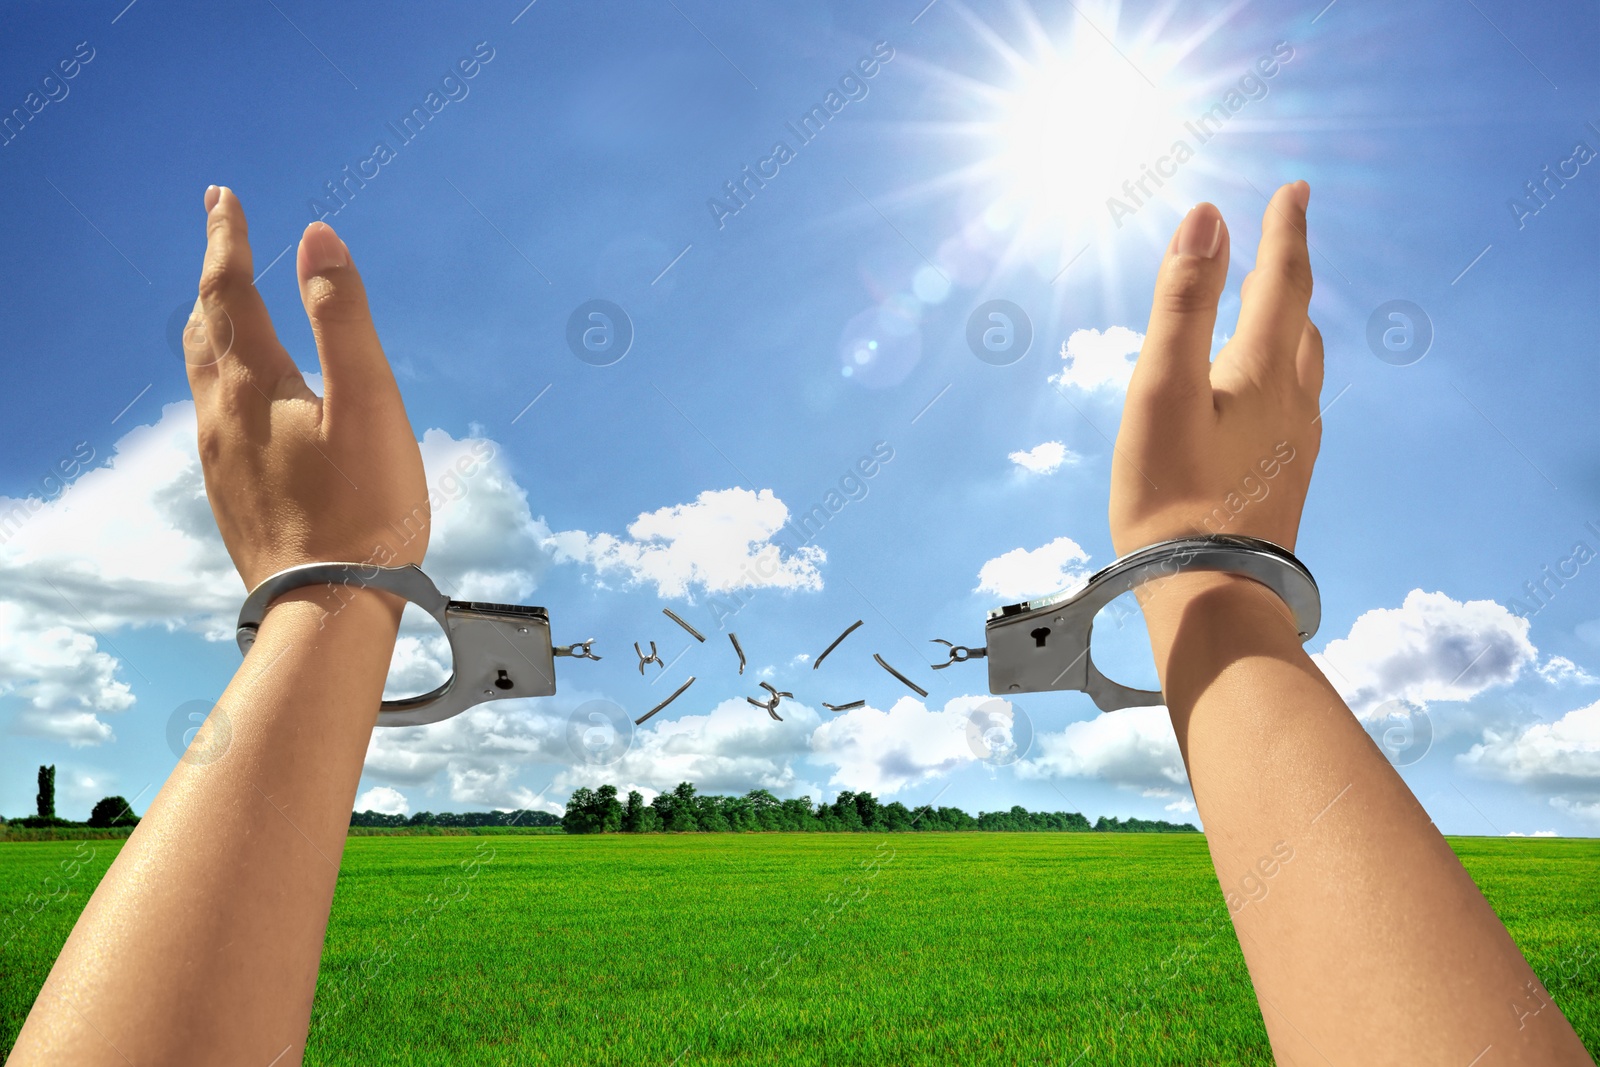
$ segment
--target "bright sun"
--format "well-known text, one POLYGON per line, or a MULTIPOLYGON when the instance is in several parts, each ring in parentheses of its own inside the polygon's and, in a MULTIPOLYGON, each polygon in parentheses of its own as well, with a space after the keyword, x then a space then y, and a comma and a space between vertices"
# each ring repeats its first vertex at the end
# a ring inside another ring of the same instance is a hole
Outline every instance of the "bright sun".
POLYGON ((992 126, 994 145, 990 163, 999 195, 998 204, 1027 232, 1063 236, 1080 231, 1105 214, 1107 198, 1124 195, 1123 185, 1144 179, 1152 163, 1159 159, 1182 127, 1179 97, 1152 82, 1154 63, 1140 63, 1140 56, 1125 55, 1081 24, 1068 49, 1025 65, 1016 84, 1000 98, 1000 114, 992 126))

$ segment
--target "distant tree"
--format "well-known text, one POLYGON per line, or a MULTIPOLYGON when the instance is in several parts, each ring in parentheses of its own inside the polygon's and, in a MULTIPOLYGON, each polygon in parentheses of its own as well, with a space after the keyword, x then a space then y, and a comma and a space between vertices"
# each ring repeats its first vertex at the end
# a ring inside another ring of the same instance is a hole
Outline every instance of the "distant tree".
POLYGON ((99 828, 137 825, 138 817, 133 814, 130 803, 120 796, 109 796, 103 798, 94 805, 88 821, 89 826, 99 828))
POLYGON ((668 792, 659 793, 649 806, 656 815, 658 829, 665 831, 670 828, 674 801, 672 793, 668 792))
POLYGON ((701 832, 728 832, 733 828, 729 823, 723 811, 720 803, 724 798, 712 795, 701 794, 693 798, 694 817, 697 829, 701 832))
POLYGON ((831 807, 834 820, 838 823, 838 829, 846 831, 856 831, 862 829, 862 822, 859 810, 856 804, 856 794, 849 790, 842 790, 831 807))
POLYGON ((768 831, 783 829, 784 814, 781 802, 766 789, 757 789, 747 793, 745 797, 756 829, 768 831))
POLYGON ((780 807, 782 816, 780 829, 793 831, 813 831, 821 829, 817 815, 808 796, 782 800, 780 807))
POLYGON ((912 812, 899 802, 895 801, 881 807, 880 813, 883 829, 893 832, 901 832, 913 829, 912 822, 913 817, 912 812))
MULTIPOLYGON (((563 829, 570 834, 582 834, 599 832, 601 828, 596 809, 597 798, 595 792, 586 785, 573 791, 567 803, 562 822, 563 829)), ((613 802, 615 791, 613 786, 613 802)))
POLYGON ((695 787, 690 782, 681 782, 671 793, 671 803, 664 829, 673 832, 693 832, 698 829, 695 800, 695 787))
POLYGON ((54 765, 45 766, 41 765, 38 771, 37 779, 38 791, 36 796, 37 816, 43 819, 52 819, 56 817, 55 800, 55 776, 56 770, 54 765))
POLYGON ((597 825, 597 832, 618 832, 622 829, 623 808, 617 797, 618 789, 613 785, 601 785, 595 792, 592 812, 594 821, 597 825))
POLYGON ((621 828, 622 832, 631 833, 643 832, 642 825, 645 811, 649 810, 645 804, 641 793, 636 790, 630 790, 622 816, 621 828))
POLYGON ((861 826, 865 829, 881 829, 880 818, 880 803, 870 792, 860 792, 855 795, 854 800, 861 826))

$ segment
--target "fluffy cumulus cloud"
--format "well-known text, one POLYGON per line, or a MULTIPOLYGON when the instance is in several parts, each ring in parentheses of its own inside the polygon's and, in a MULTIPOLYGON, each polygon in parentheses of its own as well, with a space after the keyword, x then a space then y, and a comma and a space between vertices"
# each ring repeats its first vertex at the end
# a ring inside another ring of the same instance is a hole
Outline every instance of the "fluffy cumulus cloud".
MULTIPOLYGON (((1036 740, 1032 757, 1016 765, 1020 778, 1070 777, 1099 779, 1120 786, 1139 789, 1145 796, 1168 797, 1186 793, 1188 781, 1181 754, 1165 707, 1156 706, 1127 709, 1070 724, 1060 733, 1041 734, 1036 740)), ((1166 806, 1169 810, 1184 812, 1194 810, 1186 796, 1166 806)))
POLYGON ((1063 466, 1076 463, 1080 457, 1072 453, 1059 441, 1049 441, 1040 444, 1029 450, 1016 451, 1009 454, 1010 461, 1024 470, 1034 474, 1045 475, 1051 474, 1063 466))
MULTIPOLYGON (((197 454, 194 406, 188 401, 165 405, 156 423, 131 429, 101 458, 86 446, 77 453, 87 470, 52 498, 0 499, 0 695, 18 701, 9 729, 79 745, 101 744, 116 739, 108 715, 127 710, 135 701, 107 633, 130 627, 154 626, 195 632, 214 640, 231 640, 236 613, 246 591, 222 544, 209 508, 197 454)), ((435 517, 427 570, 448 593, 465 598, 502 600, 522 598, 533 590, 550 532, 529 513, 525 494, 501 465, 492 442, 429 430, 420 443, 435 517)), ((440 639, 433 644, 409 623, 398 665, 412 677, 421 677, 430 654, 438 672, 440 639)))
POLYGON ((1357 714, 1367 717, 1389 699, 1402 699, 1424 707, 1431 701, 1466 701, 1491 688, 1515 682, 1524 669, 1537 662, 1537 650, 1528 638, 1530 623, 1492 600, 1459 602, 1440 592, 1429 593, 1418 589, 1409 593, 1400 608, 1370 610, 1357 618, 1347 637, 1331 641, 1317 658, 1326 675, 1357 714))
POLYGON ((1144 339, 1143 335, 1127 327, 1113 326, 1103 331, 1092 329, 1080 329, 1073 332, 1061 347, 1062 371, 1050 378, 1052 382, 1087 390, 1125 390, 1130 380, 1136 360, 1144 339))
POLYGON ((1082 582, 1089 574, 1083 566, 1089 559, 1088 554, 1071 538, 1061 537, 1031 551, 1020 547, 988 561, 981 567, 975 592, 992 594, 1005 599, 1015 600, 1054 592, 1082 582))
MULTIPOLYGON (((970 737, 974 724, 973 711, 987 704, 1002 703, 985 696, 958 696, 936 710, 911 697, 902 698, 886 711, 869 706, 851 710, 822 723, 810 740, 815 759, 834 768, 829 784, 840 789, 863 790, 888 797, 975 762, 994 745, 1004 748, 1014 743, 1010 737, 970 737)), ((1005 726, 1005 719, 986 715, 980 725, 989 726, 991 719, 1005 726)))
POLYGON ((810 739, 821 720, 810 706, 788 700, 780 706, 781 724, 739 698, 723 701, 705 712, 649 722, 631 730, 624 724, 641 709, 620 712, 622 748, 600 763, 586 759, 583 747, 587 731, 601 729, 603 742, 619 736, 613 727, 588 715, 603 699, 592 693, 573 692, 537 701, 509 700, 480 705, 443 722, 423 727, 379 729, 370 741, 364 771, 370 781, 426 791, 452 804, 562 811, 558 800, 580 786, 617 785, 625 792, 636 787, 649 798, 686 780, 707 792, 742 793, 760 787, 788 795, 821 793, 795 766, 810 751, 810 739))
POLYGON ((617 574, 630 583, 653 584, 661 597, 687 597, 695 587, 711 594, 758 587, 820 591, 823 584, 819 567, 827 555, 814 545, 786 552, 774 538, 789 523, 789 508, 769 490, 732 489, 703 491, 692 503, 670 506, 642 514, 627 529, 627 537, 571 531, 556 534, 550 539, 559 560, 591 564, 601 575, 617 574))
POLYGON ((371 811, 389 815, 407 815, 411 810, 406 796, 398 790, 388 786, 375 786, 356 797, 354 811, 371 811))
POLYGON ((1537 669, 1539 675, 1553 684, 1560 685, 1566 684, 1589 685, 1600 683, 1600 679, 1595 676, 1569 658, 1554 654, 1545 662, 1539 665, 1537 669))
POLYGON ((1459 763, 1483 775, 1523 785, 1551 796, 1551 804, 1576 816, 1600 822, 1600 702, 1569 712, 1555 722, 1534 724, 1509 732, 1485 731, 1484 740, 1457 758, 1459 763))
POLYGON ((737 794, 760 788, 784 795, 821 794, 796 765, 809 751, 810 739, 821 722, 818 711, 803 703, 787 700, 778 707, 783 722, 776 722, 740 697, 722 701, 704 713, 651 721, 635 732, 627 753, 610 765, 589 764, 568 754, 568 766, 554 779, 557 790, 611 782, 624 791, 636 787, 648 797, 669 790, 682 781, 692 781, 701 792, 737 794))

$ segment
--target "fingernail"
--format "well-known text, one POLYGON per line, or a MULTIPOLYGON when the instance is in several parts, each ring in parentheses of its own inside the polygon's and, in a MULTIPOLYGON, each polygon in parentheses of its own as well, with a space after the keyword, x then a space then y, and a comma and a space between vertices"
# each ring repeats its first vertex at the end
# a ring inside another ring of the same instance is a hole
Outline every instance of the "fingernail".
POLYGON ((212 184, 207 187, 204 196, 204 202, 207 215, 213 210, 219 200, 221 191, 219 186, 212 184))
POLYGON ((301 240, 306 252, 307 262, 311 274, 321 274, 333 269, 345 267, 349 262, 348 248, 332 228, 321 221, 309 224, 301 240))
POLYGON ((1306 211, 1309 203, 1310 191, 1309 183, 1304 180, 1298 180, 1294 185, 1294 194, 1295 201, 1302 212, 1306 211))
POLYGON ((1202 203, 1191 209, 1182 222, 1178 231, 1175 251, 1179 255, 1187 255, 1205 259, 1214 258, 1220 246, 1222 223, 1221 215, 1213 205, 1202 203))

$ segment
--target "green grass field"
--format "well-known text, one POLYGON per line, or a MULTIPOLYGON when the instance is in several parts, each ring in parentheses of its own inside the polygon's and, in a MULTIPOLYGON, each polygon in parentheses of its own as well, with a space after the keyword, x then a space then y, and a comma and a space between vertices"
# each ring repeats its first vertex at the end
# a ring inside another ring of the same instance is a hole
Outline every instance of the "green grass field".
MULTIPOLYGON (((1270 1053, 1239 950, 1200 835, 973 834, 352 837, 348 843, 330 927, 307 1063, 727 1064, 959 1063, 1124 1064, 1271 1063, 1270 1053)), ((1600 1043, 1600 841, 1464 839, 1451 842, 1592 1052, 1600 1043)), ((7 1050, 82 904, 120 845, 119 841, 0 843, 0 955, 0 1047, 7 1050), (79 878, 42 889, 61 862, 94 849, 79 878)))

